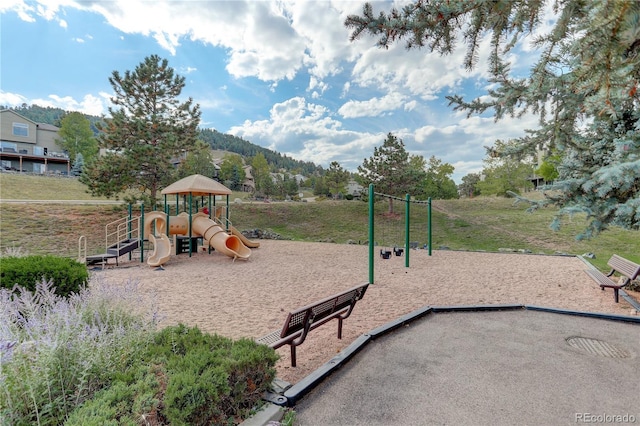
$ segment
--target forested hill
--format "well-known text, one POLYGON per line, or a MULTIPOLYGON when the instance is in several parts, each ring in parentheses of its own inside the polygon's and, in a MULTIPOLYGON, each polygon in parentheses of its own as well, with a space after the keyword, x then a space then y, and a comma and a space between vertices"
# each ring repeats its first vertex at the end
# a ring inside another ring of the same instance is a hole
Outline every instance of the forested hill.
POLYGON ((287 156, 259 146, 235 136, 219 132, 214 129, 201 129, 199 137, 205 142, 209 144, 214 150, 223 150, 237 153, 245 157, 254 157, 257 153, 262 153, 269 164, 274 166, 278 169, 284 169, 290 171, 298 171, 307 176, 311 175, 317 171, 321 172, 322 168, 311 162, 305 162, 293 159, 287 156))
MULTIPOLYGON (((308 176, 317 171, 322 172, 322 167, 318 166, 311 162, 307 162, 296 160, 271 150, 264 148, 238 137, 228 134, 224 134, 213 129, 200 129, 200 139, 207 143, 215 150, 222 150, 236 153, 246 158, 252 157, 259 153, 264 155, 268 163, 278 169, 283 169, 294 172, 301 173, 308 176)), ((68 111, 59 108, 43 107, 36 105, 30 105, 23 104, 22 106, 9 108, 1 105, 0 109, 10 109, 26 118, 38 123, 42 123, 54 125, 60 127, 61 120, 68 111)), ((96 132, 95 123, 100 121, 101 117, 93 116, 85 114, 86 118, 90 121, 92 129, 96 132)))

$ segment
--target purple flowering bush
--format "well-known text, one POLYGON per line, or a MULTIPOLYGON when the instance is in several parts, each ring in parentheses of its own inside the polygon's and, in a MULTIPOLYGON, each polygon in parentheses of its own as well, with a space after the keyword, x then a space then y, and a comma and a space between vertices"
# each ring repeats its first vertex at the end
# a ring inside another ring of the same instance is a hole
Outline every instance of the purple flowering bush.
POLYGON ((111 383, 114 372, 124 369, 138 358, 152 340, 159 319, 153 307, 143 312, 140 307, 150 305, 142 302, 135 281, 116 286, 94 279, 89 286, 67 297, 57 295, 52 281, 43 280, 37 283, 33 292, 17 286, 14 290, 0 289, 0 418, 6 424, 62 425, 74 409, 93 397, 97 391, 106 387, 111 383))
POLYGON ((86 426, 110 424, 238 424, 254 412, 275 376, 275 363, 279 357, 275 351, 250 339, 231 340, 225 337, 203 333, 196 327, 188 327, 181 324, 158 330, 159 317, 152 300, 143 299, 133 281, 113 285, 94 277, 87 287, 66 297, 56 294, 52 281, 40 280, 32 291, 18 286, 11 289, 0 289, 0 425, 49 425, 86 426))

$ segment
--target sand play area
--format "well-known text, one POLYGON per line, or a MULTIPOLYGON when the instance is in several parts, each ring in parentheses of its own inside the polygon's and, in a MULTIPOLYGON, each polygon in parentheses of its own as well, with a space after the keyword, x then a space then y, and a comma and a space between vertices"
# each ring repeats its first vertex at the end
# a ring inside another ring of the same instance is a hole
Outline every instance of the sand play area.
MULTIPOLYGON (((174 256, 160 269, 135 261, 92 271, 94 276, 113 284, 124 283, 130 280, 138 282, 142 293, 156 304, 163 319, 160 326, 182 323, 232 338, 249 337, 254 339, 281 327, 288 312, 338 292, 368 281, 368 246, 262 240, 259 248, 253 249, 249 260, 235 260, 220 254, 203 252, 174 256)), ((290 367, 289 346, 278 349, 281 358, 277 365, 278 377, 290 383, 296 383, 330 359, 360 335, 416 309, 429 305, 525 304, 574 310, 635 316, 635 310, 622 297, 616 305, 611 288, 603 292, 583 271, 588 267, 577 257, 503 253, 435 251, 429 256, 427 250, 410 250, 410 268, 405 268, 405 257, 392 257, 389 261, 375 257, 375 283, 369 287, 363 300, 358 302, 351 317, 344 322, 343 339, 337 340, 337 320, 315 329, 297 351, 297 368, 290 367)), ((637 301, 640 293, 629 292, 637 301)))

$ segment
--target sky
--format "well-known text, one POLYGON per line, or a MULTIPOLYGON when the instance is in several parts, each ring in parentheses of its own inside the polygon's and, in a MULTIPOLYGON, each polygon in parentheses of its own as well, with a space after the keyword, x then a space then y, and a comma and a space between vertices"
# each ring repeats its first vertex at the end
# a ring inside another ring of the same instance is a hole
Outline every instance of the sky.
MULTIPOLYGON (((467 117, 466 113, 453 111, 445 97, 456 93, 471 99, 484 94, 489 86, 483 58, 487 58, 488 40, 482 42, 478 67, 468 72, 462 65, 465 50, 463 42, 452 54, 444 57, 423 50, 407 50, 402 42, 384 50, 376 46, 376 39, 366 35, 351 43, 349 30, 343 24, 349 14, 361 14, 364 1, 235 0, 231 1, 46 0, 38 1, 2 0, 0 7, 0 105, 15 106, 25 104, 55 107, 95 115, 106 115, 114 92, 108 80, 114 71, 132 71, 153 53, 169 61, 169 65, 187 81, 180 98, 192 98, 202 109, 200 128, 213 128, 299 160, 312 162, 327 168, 334 161, 353 173, 384 141, 389 132, 402 139, 408 152, 428 159, 433 156, 454 166, 453 180, 460 184, 462 176, 482 171, 487 147, 500 140, 523 136, 524 130, 537 127, 535 117, 509 118, 495 122, 491 114, 467 117)), ((537 55, 525 39, 511 54, 513 72, 525 76, 537 55)), ((375 14, 407 2, 372 1, 375 14)))

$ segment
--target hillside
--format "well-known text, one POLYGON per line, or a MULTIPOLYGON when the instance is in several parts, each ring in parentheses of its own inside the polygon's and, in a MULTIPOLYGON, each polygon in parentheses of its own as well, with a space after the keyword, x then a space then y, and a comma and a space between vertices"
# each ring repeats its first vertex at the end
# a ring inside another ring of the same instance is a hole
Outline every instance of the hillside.
MULTIPOLYGON (((597 256, 593 263, 603 268, 613 252, 639 262, 638 246, 640 231, 630 231, 614 228, 591 240, 576 242, 575 237, 585 224, 585 218, 576 216, 558 232, 550 231, 549 226, 555 210, 545 209, 534 214, 527 214, 522 207, 513 205, 513 200, 494 197, 480 197, 471 199, 433 201, 432 226, 432 248, 437 249, 499 251, 507 249, 549 254, 560 253, 574 254, 593 253, 597 256)), ((127 210, 123 205, 79 205, 62 202, 53 204, 52 203, 2 204, 0 243, 0 254, 18 248, 33 254, 51 253, 73 257, 77 257, 79 236, 87 236, 89 255, 104 251, 105 227, 107 223, 125 217, 127 210)), ((249 202, 231 203, 230 218, 234 226, 240 230, 270 230, 288 239, 310 242, 314 241, 364 244, 368 239, 368 203, 357 201, 337 201, 326 200, 315 202, 287 202, 277 203, 249 202)), ((57 199, 82 200, 88 198, 82 187, 75 179, 32 176, 2 173, 0 177, 2 185, 1 198, 8 198, 6 188, 19 187, 22 199, 49 200, 59 194, 57 199)), ((387 204, 383 201, 376 203, 376 215, 375 240, 382 246, 404 245, 404 217, 402 203, 395 203, 396 216, 385 215, 387 204)), ((425 204, 411 207, 411 241, 419 242, 421 246, 428 241, 427 230, 428 213, 425 204)))
MULTIPOLYGON (((274 151, 259 146, 236 136, 222 133, 214 129, 200 129, 199 138, 210 145, 212 150, 230 151, 241 155, 244 157, 252 157, 259 153, 264 155, 268 163, 277 169, 281 169, 298 172, 308 176, 318 172, 322 173, 323 168, 311 162, 306 162, 293 159, 274 151)), ((0 105, 0 109, 10 109, 26 118, 38 123, 44 123, 54 125, 60 127, 61 119, 69 112, 59 108, 43 107, 36 105, 32 105, 28 106, 25 104, 19 107, 10 108, 0 105)), ((90 121, 93 131, 97 133, 95 123, 101 121, 102 117, 87 115, 84 116, 90 121)))

